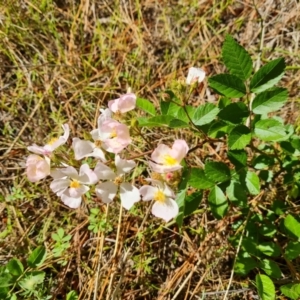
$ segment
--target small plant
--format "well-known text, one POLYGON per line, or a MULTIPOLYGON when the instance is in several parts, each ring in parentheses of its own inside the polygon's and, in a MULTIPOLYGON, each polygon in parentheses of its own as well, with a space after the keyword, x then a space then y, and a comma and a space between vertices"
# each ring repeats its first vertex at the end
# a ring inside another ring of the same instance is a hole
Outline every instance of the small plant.
MULTIPOLYGON (((61 257, 64 253, 70 246, 70 241, 72 237, 71 235, 65 235, 64 229, 60 228, 57 231, 57 233, 53 233, 51 236, 55 243, 53 246, 52 252, 55 258, 56 257, 61 257)), ((67 264, 66 263, 66 261, 65 262, 64 260, 59 262, 63 265, 67 264)))
POLYGON ((42 290, 42 286, 44 282, 45 278, 45 272, 40 270, 47 256, 47 251, 42 245, 32 251, 25 264, 23 264, 20 260, 16 258, 12 258, 6 265, 0 268, 0 298, 10 300, 17 299, 17 294, 20 294, 28 299, 30 298, 35 299, 50 299, 49 296, 42 298, 45 295, 41 295, 42 290))
POLYGON ((108 232, 112 230, 112 226, 107 222, 104 215, 100 213, 100 209, 98 208, 92 208, 90 211, 89 220, 90 226, 89 224, 88 229, 92 231, 94 233, 107 231, 108 232))

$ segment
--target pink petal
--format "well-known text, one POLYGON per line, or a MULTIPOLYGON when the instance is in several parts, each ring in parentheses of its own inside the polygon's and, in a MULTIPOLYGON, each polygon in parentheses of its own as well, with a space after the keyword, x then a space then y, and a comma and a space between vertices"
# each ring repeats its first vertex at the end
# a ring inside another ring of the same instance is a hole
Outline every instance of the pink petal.
POLYGON ((50 175, 50 160, 46 159, 34 154, 30 155, 29 155, 26 161, 26 172, 28 179, 32 182, 36 182, 50 175))
POLYGON ((151 156, 151 158, 154 162, 163 164, 165 161, 165 156, 170 154, 171 150, 171 148, 166 145, 162 144, 161 144, 157 146, 157 147, 153 152, 151 156))
POLYGON ((95 147, 95 146, 92 142, 79 139, 80 138, 73 138, 72 147, 74 151, 75 158, 76 160, 80 160, 85 157, 89 156, 93 151, 95 147))
POLYGON ((175 140, 174 145, 173 143, 172 149, 170 155, 172 157, 178 161, 180 163, 183 158, 185 157, 188 152, 189 148, 185 140, 175 140))
POLYGON ((191 84, 198 81, 198 83, 202 82, 204 79, 206 75, 206 74, 203 69, 199 68, 191 67, 190 69, 189 67, 188 75, 186 79, 186 84, 190 85, 191 84))

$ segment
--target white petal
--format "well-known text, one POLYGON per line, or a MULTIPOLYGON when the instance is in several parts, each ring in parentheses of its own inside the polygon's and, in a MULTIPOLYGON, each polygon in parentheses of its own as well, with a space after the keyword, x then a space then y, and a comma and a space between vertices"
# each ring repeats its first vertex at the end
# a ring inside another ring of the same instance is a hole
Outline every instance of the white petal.
POLYGON ((112 182, 104 182, 97 185, 96 185, 95 189, 97 197, 101 199, 104 203, 108 203, 112 202, 116 195, 118 187, 112 182))
POLYGON ((159 145, 158 145, 156 149, 155 149, 151 155, 151 158, 154 162, 162 164, 165 163, 165 156, 170 154, 171 150, 171 148, 166 145, 162 144, 161 144, 159 145))
POLYGON ((79 181, 83 183, 89 184, 93 184, 97 182, 98 181, 98 177, 96 173, 92 170, 90 168, 88 164, 85 164, 81 165, 79 173, 79 181))
POLYGON ((117 174, 120 175, 127 173, 129 173, 136 165, 136 163, 132 160, 121 159, 119 155, 116 155, 115 158, 115 163, 117 170, 117 174))
POLYGON ((146 185, 142 186, 139 190, 140 194, 141 194, 143 202, 144 201, 149 201, 153 199, 155 195, 158 190, 158 189, 159 188, 155 187, 149 185, 146 185))
POLYGON ((81 197, 77 198, 73 198, 68 196, 64 194, 62 196, 61 194, 61 199, 63 203, 71 208, 78 208, 80 206, 82 199, 81 197))
POLYGON ((140 195, 139 191, 136 187, 129 183, 122 183, 120 186, 120 197, 121 203, 124 208, 128 210, 137 202, 140 201, 140 195))
POLYGON ((91 154, 94 150, 95 146, 92 142, 79 139, 80 138, 73 138, 72 147, 74 151, 75 159, 78 160, 82 159, 82 158, 86 157, 91 154))
POLYGON ((33 146, 28 146, 27 149, 32 152, 37 154, 41 154, 44 155, 48 154, 48 151, 45 150, 44 147, 39 146, 35 144, 31 145, 33 146))
POLYGON ((94 170, 94 171, 97 175, 100 180, 113 180, 117 177, 116 176, 113 170, 104 164, 100 162, 98 162, 94 170))
POLYGON ((82 197, 80 196, 84 195, 89 189, 90 188, 84 185, 80 185, 79 187, 75 188, 70 188, 66 191, 63 193, 70 197, 75 198, 82 197))
POLYGON ((153 171, 157 173, 162 173, 173 172, 182 168, 182 166, 178 164, 179 165, 168 166, 164 165, 160 165, 149 161, 149 164, 153 171))
POLYGON ((57 180, 53 180, 50 185, 51 190, 59 196, 69 187, 70 181, 69 179, 55 179, 57 180))
POLYGON ((176 217, 179 211, 179 209, 177 203, 172 199, 168 198, 165 202, 160 202, 156 201, 153 205, 152 210, 152 214, 157 217, 164 219, 167 222, 173 218, 176 217))
POLYGON ((189 68, 188 75, 186 79, 186 84, 188 84, 189 85, 195 83, 193 82, 197 82, 199 83, 203 81, 205 77, 206 74, 203 69, 194 67, 190 67, 192 68, 189 68))

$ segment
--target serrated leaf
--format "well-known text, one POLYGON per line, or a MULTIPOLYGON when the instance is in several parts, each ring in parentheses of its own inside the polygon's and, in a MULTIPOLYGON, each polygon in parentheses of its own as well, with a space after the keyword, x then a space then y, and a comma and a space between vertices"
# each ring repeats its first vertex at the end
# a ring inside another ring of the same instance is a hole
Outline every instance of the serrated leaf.
POLYGON ((246 166, 247 164, 247 153, 243 150, 232 150, 228 151, 227 155, 231 163, 238 169, 240 169, 246 166))
POLYGON ((203 170, 199 168, 193 168, 191 169, 190 178, 188 184, 192 187, 199 189, 207 189, 213 187, 215 183, 212 180, 208 179, 203 170))
POLYGON ((221 162, 211 161, 210 161, 206 163, 204 168, 204 172, 208 179, 218 183, 226 181, 230 179, 230 170, 226 164, 221 162))
POLYGON ((268 276, 261 274, 257 274, 256 277, 256 284, 259 296, 263 299, 261 300, 275 300, 275 287, 272 281, 268 276))
POLYGON ((288 137, 286 131, 285 127, 278 120, 272 119, 264 119, 255 123, 255 126, 254 131, 257 137, 264 141, 278 141, 288 137))
POLYGON ((259 268, 263 269, 267 275, 273 278, 277 278, 276 279, 281 277, 281 271, 278 265, 278 264, 271 260, 265 259, 259 263, 259 268))
POLYGON ((226 133, 230 132, 234 126, 234 125, 226 123, 222 121, 213 121, 210 126, 208 131, 208 135, 213 138, 219 138, 223 137, 226 133))
POLYGON ((188 195, 185 199, 185 203, 184 216, 186 216, 191 214, 199 207, 199 203, 200 205, 202 199, 203 193, 202 191, 198 191, 188 195))
POLYGON ((226 197, 223 192, 218 186, 214 186, 210 191, 210 192, 208 196, 208 202, 210 206, 212 213, 215 218, 220 219, 226 214, 228 207, 228 203, 226 197))
POLYGON ((228 145, 231 151, 232 150, 239 150, 243 149, 250 143, 251 139, 251 132, 249 128, 247 126, 243 125, 239 125, 234 128, 231 131, 228 136, 228 145))
POLYGON ((155 107, 149 100, 141 98, 137 98, 136 102, 136 106, 140 109, 144 111, 153 116, 157 115, 156 114, 155 107))
POLYGON ((254 75, 250 83, 250 89, 252 92, 259 93, 264 91, 272 87, 281 79, 284 74, 285 67, 285 63, 283 58, 279 58, 270 62, 258 70, 254 75))
POLYGON ((285 249, 285 256, 288 260, 292 260, 300 256, 300 242, 296 242, 290 241, 289 242, 286 248, 285 249))
POLYGON ((43 246, 39 246, 33 250, 29 257, 27 261, 29 267, 30 267, 34 268, 39 266, 42 265, 46 258, 47 254, 46 248, 43 246))
POLYGON ((229 74, 218 74, 208 79, 209 85, 212 88, 218 93, 225 96, 229 98, 238 98, 244 96, 246 93, 246 88, 242 80, 237 77, 237 76, 229 74))
POLYGON ((224 43, 222 49, 222 55, 225 66, 227 67, 231 74, 233 74, 245 81, 251 74, 253 66, 251 65, 253 64, 250 56, 246 50, 240 45, 229 35, 227 35, 224 43))
POLYGON ((247 187, 250 194, 255 195, 259 194, 260 190, 260 183, 259 178, 256 173, 255 173, 251 171, 247 171, 245 181, 247 187))
POLYGON ((17 277, 21 276, 24 271, 24 268, 22 263, 16 258, 13 258, 8 262, 7 267, 8 271, 9 269, 10 274, 16 277, 17 277))
POLYGON ((268 256, 276 257, 280 255, 280 249, 278 245, 273 242, 261 242, 258 246, 257 244, 257 249, 259 250, 264 254, 268 256))
POLYGON ((238 124, 242 122, 245 117, 246 119, 249 115, 249 111, 246 105, 242 102, 236 102, 228 105, 220 111, 218 115, 220 119, 221 119, 225 121, 230 122, 234 124, 238 124))
POLYGON ((195 111, 194 115, 192 118, 193 123, 198 126, 201 126, 209 123, 214 120, 214 119, 217 115, 219 112, 219 108, 214 105, 211 103, 207 103, 205 104, 200 106, 199 105, 195 111))
POLYGON ((291 298, 289 299, 298 300, 300 297, 300 284, 289 283, 289 284, 281 286, 280 289, 280 290, 285 296, 291 298))
POLYGON ((284 225, 288 232, 292 235, 298 238, 300 238, 300 223, 290 214, 286 216, 284 220, 284 225))
POLYGON ((252 104, 252 109, 255 114, 268 114, 268 113, 276 111, 282 107, 285 103, 287 99, 288 94, 286 89, 277 87, 276 88, 262 92, 255 97, 252 104))
POLYGON ((228 198, 232 203, 241 207, 246 207, 247 205, 247 195, 244 188, 240 183, 233 181, 231 181, 230 185, 227 187, 226 192, 228 198))

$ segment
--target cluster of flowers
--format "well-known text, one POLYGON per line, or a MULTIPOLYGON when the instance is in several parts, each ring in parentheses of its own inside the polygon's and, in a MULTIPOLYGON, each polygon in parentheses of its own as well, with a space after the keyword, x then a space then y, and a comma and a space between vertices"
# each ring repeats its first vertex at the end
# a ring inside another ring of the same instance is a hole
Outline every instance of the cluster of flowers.
MULTIPOLYGON (((95 195, 105 203, 111 203, 118 193, 122 205, 125 209, 129 209, 137 202, 141 200, 146 201, 155 200, 152 209, 152 214, 168 222, 178 214, 178 206, 175 200, 175 194, 165 181, 153 179, 145 179, 150 183, 138 188, 131 183, 125 181, 125 175, 129 173, 135 168, 136 164, 133 160, 122 159, 119 154, 124 149, 131 143, 129 128, 113 118, 113 113, 120 115, 134 109, 136 105, 136 94, 128 93, 119 98, 109 101, 107 109, 101 111, 98 121, 98 128, 90 132, 94 142, 73 137, 72 144, 75 160, 81 160, 90 156, 98 160, 93 170, 87 163, 81 165, 79 171, 63 162, 57 167, 52 168, 51 163, 54 152, 58 147, 66 143, 69 137, 70 131, 68 124, 63 125, 64 134, 58 138, 52 140, 44 146, 33 145, 28 147, 29 151, 35 153, 28 156, 26 163, 26 171, 28 179, 32 182, 36 182, 50 175, 53 179, 50 185, 51 190, 60 197, 64 204, 72 208, 78 208, 81 204, 83 195, 89 191, 91 186, 95 184, 95 195), (113 168, 109 167, 103 150, 115 154, 113 168)), ((151 155, 150 168, 156 173, 165 174, 166 178, 171 178, 174 172, 182 168, 180 163, 190 149, 184 140, 175 140, 172 148, 163 144, 158 145, 151 155)), ((200 69, 191 68, 187 80, 188 84, 202 81, 204 72, 200 69)))

